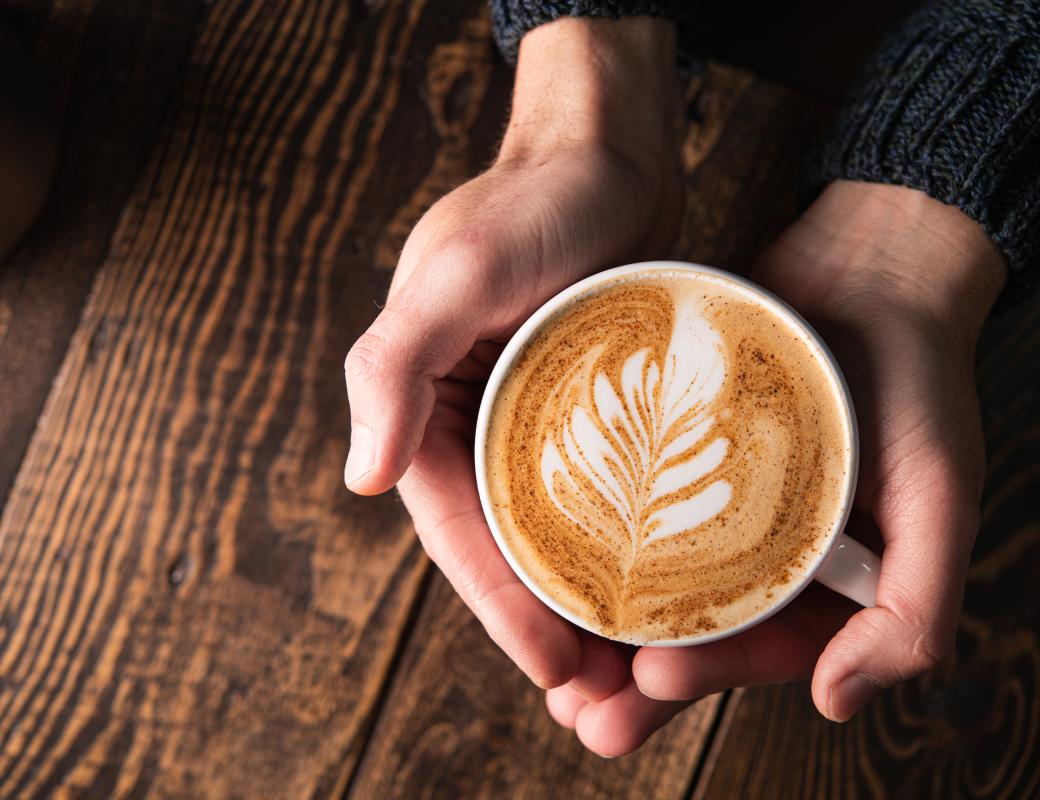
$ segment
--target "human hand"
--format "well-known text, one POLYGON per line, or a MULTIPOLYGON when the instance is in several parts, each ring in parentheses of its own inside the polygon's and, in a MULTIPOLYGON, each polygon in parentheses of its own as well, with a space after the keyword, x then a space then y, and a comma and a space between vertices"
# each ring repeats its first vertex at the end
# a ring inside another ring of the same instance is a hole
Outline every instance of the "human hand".
POLYGON ((617 21, 565 19, 533 30, 522 43, 509 128, 494 166, 441 200, 421 219, 405 244, 384 310, 349 352, 345 366, 352 421, 351 449, 344 472, 347 485, 360 494, 377 494, 397 484, 425 549, 503 650, 541 687, 555 686, 571 680, 592 698, 614 690, 623 665, 618 650, 577 631, 534 597, 507 565, 487 528, 478 497, 472 456, 475 419, 482 389, 502 343, 546 299, 583 276, 613 263, 664 254, 677 224, 679 188, 670 148, 668 98, 674 71, 674 34, 668 22, 643 18, 617 21))
POLYGON ((631 665, 635 684, 599 702, 589 702, 564 686, 547 693, 549 709, 560 723, 574 728, 588 747, 606 756, 637 748, 654 730, 695 699, 732 687, 788 682, 812 675, 812 697, 822 715, 845 722, 884 689, 932 670, 952 653, 968 562, 977 530, 984 469, 984 448, 973 377, 974 350, 979 330, 1004 281, 1004 260, 980 227, 959 211, 908 188, 841 181, 831 185, 816 202, 763 256, 753 277, 791 303, 819 330, 838 358, 853 394, 861 433, 861 468, 850 532, 884 548, 876 608, 861 609, 816 584, 771 619, 742 634, 710 644, 676 649, 642 648, 631 665))

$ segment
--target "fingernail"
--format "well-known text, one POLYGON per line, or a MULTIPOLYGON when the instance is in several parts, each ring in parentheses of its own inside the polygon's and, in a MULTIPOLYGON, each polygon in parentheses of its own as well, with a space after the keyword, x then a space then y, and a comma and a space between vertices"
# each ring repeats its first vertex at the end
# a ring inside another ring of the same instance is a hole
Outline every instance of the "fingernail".
POLYGON ((842 680, 838 685, 831 690, 829 708, 831 720, 845 722, 878 696, 882 692, 882 687, 876 680, 861 672, 856 672, 842 680))
POLYGON ((351 426, 351 438, 350 447, 344 470, 344 480, 348 487, 371 471, 374 465, 374 439, 371 429, 359 423, 351 426))

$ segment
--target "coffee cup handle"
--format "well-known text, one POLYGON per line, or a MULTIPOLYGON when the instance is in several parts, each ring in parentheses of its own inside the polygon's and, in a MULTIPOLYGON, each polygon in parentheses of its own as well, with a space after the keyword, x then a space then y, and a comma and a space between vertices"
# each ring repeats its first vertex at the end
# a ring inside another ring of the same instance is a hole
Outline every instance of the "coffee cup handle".
POLYGON ((839 536, 826 560, 820 568, 815 577, 820 583, 868 608, 876 606, 877 587, 882 559, 863 545, 843 532, 839 536))

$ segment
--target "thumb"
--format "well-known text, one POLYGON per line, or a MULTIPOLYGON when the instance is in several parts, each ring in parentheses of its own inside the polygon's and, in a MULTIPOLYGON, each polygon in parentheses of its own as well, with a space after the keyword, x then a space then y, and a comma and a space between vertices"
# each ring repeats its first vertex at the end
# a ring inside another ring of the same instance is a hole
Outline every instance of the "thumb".
POLYGON ((936 504, 930 504, 933 519, 906 520, 898 534, 887 538, 878 587, 878 607, 859 610, 829 643, 817 663, 812 682, 813 699, 820 712, 833 721, 845 722, 888 687, 937 669, 953 652, 956 630, 978 512, 947 496, 949 503, 944 510, 936 512, 936 504))
POLYGON ((462 293, 416 286, 413 279, 394 295, 369 329, 352 345, 344 364, 351 418, 351 444, 344 471, 344 481, 352 491, 365 495, 377 494, 391 488, 404 473, 421 443, 435 400, 434 382, 448 374, 476 343, 479 321, 479 305, 470 302, 468 310, 462 293))

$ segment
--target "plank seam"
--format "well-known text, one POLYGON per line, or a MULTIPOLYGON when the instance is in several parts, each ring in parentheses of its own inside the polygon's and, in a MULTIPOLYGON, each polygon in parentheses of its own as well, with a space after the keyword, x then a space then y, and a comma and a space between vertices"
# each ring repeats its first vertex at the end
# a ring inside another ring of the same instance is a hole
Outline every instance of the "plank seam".
POLYGON ((361 742, 352 768, 345 782, 341 800, 348 800, 364 764, 372 741, 372 735, 379 721, 382 717, 402 663, 409 648, 412 636, 431 590, 434 572, 431 562, 423 556, 425 561, 423 574, 402 628, 386 671, 385 677, 366 720, 359 726, 355 739, 361 742))
POLYGON ((704 739, 699 756, 690 777, 686 791, 683 796, 684 800, 693 800, 696 792, 699 787, 708 763, 720 734, 728 707, 733 695, 733 689, 724 692, 717 707, 715 715, 711 725, 704 739))

